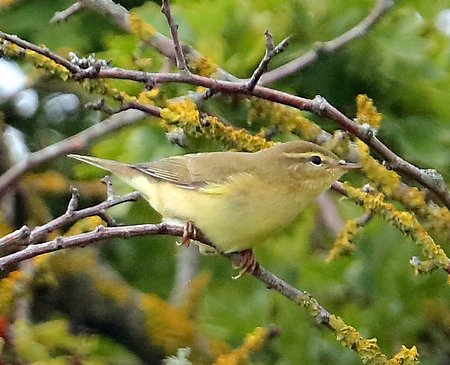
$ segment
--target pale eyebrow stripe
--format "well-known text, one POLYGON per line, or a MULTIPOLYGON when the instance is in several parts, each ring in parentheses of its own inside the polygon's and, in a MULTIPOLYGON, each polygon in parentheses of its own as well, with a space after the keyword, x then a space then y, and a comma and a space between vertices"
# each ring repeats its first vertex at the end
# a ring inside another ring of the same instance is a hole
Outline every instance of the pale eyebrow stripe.
POLYGON ((315 155, 320 156, 324 161, 327 157, 326 156, 319 152, 310 152, 298 153, 294 153, 284 152, 283 155, 289 158, 294 158, 301 161, 307 161, 310 157, 315 155))

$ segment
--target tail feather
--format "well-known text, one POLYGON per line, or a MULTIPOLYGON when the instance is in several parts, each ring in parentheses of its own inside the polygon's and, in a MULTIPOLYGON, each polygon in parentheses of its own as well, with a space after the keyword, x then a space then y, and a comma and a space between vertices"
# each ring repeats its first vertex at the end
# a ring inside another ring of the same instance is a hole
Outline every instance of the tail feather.
POLYGON ((67 155, 67 156, 89 164, 94 166, 111 172, 115 174, 120 177, 126 176, 134 172, 134 170, 131 165, 122 163, 116 161, 103 159, 90 156, 71 154, 67 155))

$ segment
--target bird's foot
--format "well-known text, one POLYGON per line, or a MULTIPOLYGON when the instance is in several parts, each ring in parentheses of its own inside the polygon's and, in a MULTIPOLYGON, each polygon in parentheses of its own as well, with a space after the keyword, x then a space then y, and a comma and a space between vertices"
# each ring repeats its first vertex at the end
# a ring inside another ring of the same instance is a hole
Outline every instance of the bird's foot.
POLYGON ((231 258, 232 260, 232 264, 234 268, 239 269, 239 274, 232 276, 232 279, 238 279, 246 273, 252 274, 257 268, 258 264, 253 254, 252 249, 249 249, 234 253, 233 253, 231 258))
POLYGON ((195 225, 192 221, 186 221, 185 226, 184 224, 183 234, 181 238, 181 242, 180 244, 184 246, 189 247, 192 238, 194 238, 197 234, 197 229, 195 225))

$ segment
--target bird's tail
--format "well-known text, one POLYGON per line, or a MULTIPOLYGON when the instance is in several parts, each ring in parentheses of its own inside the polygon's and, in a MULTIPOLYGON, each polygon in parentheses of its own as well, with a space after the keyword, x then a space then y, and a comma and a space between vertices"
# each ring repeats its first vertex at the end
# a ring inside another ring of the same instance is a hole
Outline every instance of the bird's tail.
POLYGON ((70 154, 67 156, 89 164, 102 169, 109 171, 113 173, 119 177, 126 177, 135 172, 132 165, 118 162, 116 161, 103 159, 90 156, 80 155, 74 154, 70 154))

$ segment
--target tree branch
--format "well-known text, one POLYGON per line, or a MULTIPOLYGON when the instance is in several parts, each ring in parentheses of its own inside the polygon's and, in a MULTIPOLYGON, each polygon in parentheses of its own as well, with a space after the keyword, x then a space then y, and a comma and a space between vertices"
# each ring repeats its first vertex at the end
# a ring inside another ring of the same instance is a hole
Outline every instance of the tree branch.
POLYGON ((247 81, 246 86, 249 90, 249 91, 253 90, 262 76, 267 70, 269 64, 273 57, 282 52, 286 49, 289 43, 290 36, 285 38, 276 46, 274 45, 272 36, 270 32, 266 30, 265 34, 266 40, 266 49, 265 54, 263 58, 258 66, 253 73, 250 79, 247 81))
POLYGON ((169 0, 163 0, 162 5, 161 12, 165 15, 171 32, 176 58, 177 67, 184 72, 189 72, 186 62, 184 54, 179 40, 178 33, 178 25, 174 20, 172 16, 170 7, 169 0))
POLYGON ((49 22, 54 23, 58 23, 63 21, 67 21, 68 18, 79 11, 83 8, 82 4, 79 2, 75 2, 67 8, 65 10, 56 12, 49 22))
POLYGON ((316 48, 289 62, 277 68, 266 73, 261 77, 260 84, 265 85, 269 84, 289 76, 296 72, 300 71, 312 65, 322 54, 326 54, 334 52, 343 47, 355 39, 361 37, 367 33, 369 29, 375 25, 382 17, 394 4, 394 0, 377 0, 377 3, 370 13, 361 22, 351 29, 335 38, 325 42, 319 43, 316 48))

